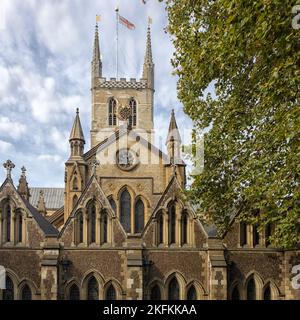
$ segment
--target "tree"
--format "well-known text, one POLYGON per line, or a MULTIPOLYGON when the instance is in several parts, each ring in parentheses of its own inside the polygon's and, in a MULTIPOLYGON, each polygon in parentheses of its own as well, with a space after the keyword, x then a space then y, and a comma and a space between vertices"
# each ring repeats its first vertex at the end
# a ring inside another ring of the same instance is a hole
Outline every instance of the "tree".
POLYGON ((171 34, 175 48, 175 52, 172 61, 175 71, 178 76, 178 96, 184 106, 184 110, 194 122, 197 133, 208 128, 205 138, 205 156, 203 173, 194 178, 188 195, 202 215, 207 214, 211 220, 215 222, 221 232, 225 230, 233 216, 238 214, 241 219, 257 224, 261 230, 269 223, 275 223, 275 231, 271 239, 274 244, 287 248, 300 243, 300 188, 299 184, 300 164, 300 108, 299 104, 300 60, 300 30, 292 29, 292 8, 296 1, 268 0, 165 0, 169 21, 167 31, 171 34), (207 94, 207 87, 214 87, 214 94, 207 94))

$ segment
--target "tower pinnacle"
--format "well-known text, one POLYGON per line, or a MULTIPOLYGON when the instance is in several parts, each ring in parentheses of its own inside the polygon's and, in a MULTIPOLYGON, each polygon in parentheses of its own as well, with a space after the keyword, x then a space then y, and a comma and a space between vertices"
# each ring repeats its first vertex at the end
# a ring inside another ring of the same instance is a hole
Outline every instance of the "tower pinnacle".
POLYGON ((148 81, 148 86, 150 89, 154 89, 154 65, 152 55, 151 36, 151 32, 150 23, 148 23, 147 35, 146 46, 145 56, 144 60, 143 71, 143 79, 147 79, 148 81))
POLYGON ((94 87, 95 81, 96 78, 102 77, 102 64, 100 50, 99 40, 98 23, 96 23, 95 30, 94 45, 93 52, 93 56, 91 69, 92 75, 92 87, 94 87))

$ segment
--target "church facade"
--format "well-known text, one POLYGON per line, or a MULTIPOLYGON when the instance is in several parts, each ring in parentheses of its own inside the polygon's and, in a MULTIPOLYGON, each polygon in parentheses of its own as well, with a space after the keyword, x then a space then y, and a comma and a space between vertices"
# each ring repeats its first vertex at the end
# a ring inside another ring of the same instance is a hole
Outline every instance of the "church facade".
POLYGON ((154 82, 154 65, 152 55, 150 28, 148 27, 142 79, 103 78, 98 29, 96 25, 91 72, 91 150, 84 151, 85 140, 78 109, 70 135, 70 155, 65 164, 64 188, 35 188, 27 185, 26 169, 23 166, 18 186, 14 184, 11 175, 14 165, 10 159, 4 163, 8 175, 0 188, 0 265, 5 268, 6 289, 0 290, 0 300, 134 300, 138 299, 157 300, 191 300, 228 299, 243 300, 300 299, 300 287, 296 268, 300 263, 300 251, 274 248, 267 241, 272 232, 272 225, 261 233, 254 227, 238 221, 238 216, 233 217, 230 228, 220 237, 214 227, 203 224, 184 195, 186 183, 185 163, 180 156, 181 139, 174 112, 171 112, 168 135, 166 139, 167 153, 162 152, 153 144, 154 82))

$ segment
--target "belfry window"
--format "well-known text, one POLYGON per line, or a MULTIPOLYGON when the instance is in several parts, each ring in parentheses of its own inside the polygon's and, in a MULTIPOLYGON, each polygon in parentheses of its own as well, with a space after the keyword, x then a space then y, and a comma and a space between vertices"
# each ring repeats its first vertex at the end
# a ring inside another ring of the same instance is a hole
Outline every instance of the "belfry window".
POLYGON ((123 227, 126 232, 129 233, 131 232, 131 197, 126 188, 122 193, 121 195, 120 202, 120 220, 123 227))
POLYGON ((135 99, 131 98, 129 102, 129 106, 131 110, 131 116, 129 118, 129 126, 136 126, 137 120, 137 105, 135 99))
POLYGON ((144 204, 142 200, 140 199, 136 202, 135 207, 135 233, 141 233, 144 227, 144 204))
POLYGON ((116 100, 114 98, 110 98, 109 100, 108 107, 108 124, 111 126, 115 126, 117 121, 116 120, 116 100))

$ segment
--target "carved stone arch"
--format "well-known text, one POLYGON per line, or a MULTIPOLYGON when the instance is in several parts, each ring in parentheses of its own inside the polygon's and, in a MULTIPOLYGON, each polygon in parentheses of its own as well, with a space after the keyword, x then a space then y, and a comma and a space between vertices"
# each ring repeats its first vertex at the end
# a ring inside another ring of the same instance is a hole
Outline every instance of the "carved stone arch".
POLYGON ((262 300, 262 292, 264 285, 263 281, 261 277, 258 273, 257 271, 250 271, 245 278, 244 285, 244 297, 247 301, 247 290, 249 281, 252 279, 254 280, 255 286, 256 300, 262 300))
POLYGON ((107 295, 107 291, 110 286, 112 285, 114 287, 116 295, 116 300, 123 300, 123 290, 121 285, 118 280, 117 280, 114 278, 109 278, 106 282, 103 288, 103 299, 106 299, 107 295))
POLYGON ((150 283, 149 282, 147 296, 148 300, 151 300, 151 292, 154 287, 157 286, 159 287, 161 296, 161 300, 166 300, 167 298, 167 296, 165 294, 164 282, 160 279, 155 277, 150 283))
POLYGON ((31 291, 32 300, 38 300, 38 288, 33 281, 29 279, 23 278, 20 282, 18 286, 18 299, 21 300, 22 300, 22 292, 24 288, 25 284, 26 286, 27 284, 31 291))
MULTIPOLYGON (((18 300, 18 288, 20 281, 19 277, 17 275, 12 269, 6 268, 6 277, 9 277, 11 280, 13 284, 14 296, 14 300, 18 300)), ((2 293, 3 295, 3 290, 2 293)))
POLYGON ((235 279, 231 284, 228 291, 228 299, 233 300, 232 298, 234 290, 237 288, 239 293, 239 300, 240 300, 244 299, 243 288, 243 284, 241 280, 239 279, 235 279))
POLYGON ((130 194, 130 195, 134 201, 135 197, 136 199, 136 193, 134 189, 132 188, 134 187, 132 187, 127 184, 125 185, 123 185, 119 190, 117 194, 117 200, 120 201, 120 198, 122 193, 126 188, 127 190, 130 194))
POLYGON ((279 300, 280 292, 279 288, 278 287, 274 282, 273 280, 269 279, 267 280, 266 280, 262 290, 262 299, 264 299, 265 290, 269 287, 270 289, 271 296, 271 300, 279 300))
POLYGON ((94 269, 91 269, 84 273, 81 283, 81 288, 80 292, 81 300, 87 300, 88 290, 88 286, 89 280, 93 277, 95 278, 98 284, 99 294, 99 300, 103 300, 103 292, 104 282, 105 284, 104 278, 98 271, 94 269))
POLYGON ((169 285, 171 281, 172 281, 175 277, 179 285, 179 300, 184 300, 185 298, 186 279, 185 278, 179 271, 171 271, 166 275, 164 283, 165 283, 165 296, 168 300, 169 294, 168 295, 169 289, 169 285))
POLYGON ((73 277, 69 280, 68 280, 64 288, 64 294, 65 300, 70 300, 70 290, 73 285, 76 285, 78 287, 79 293, 79 298, 81 297, 81 293, 80 286, 81 288, 79 281, 74 277, 73 277))
POLYGON ((200 282, 196 280, 191 280, 186 286, 185 295, 185 299, 187 299, 188 291, 192 288, 190 287, 194 287, 196 291, 197 296, 197 300, 203 300, 207 294, 203 286, 200 282))

